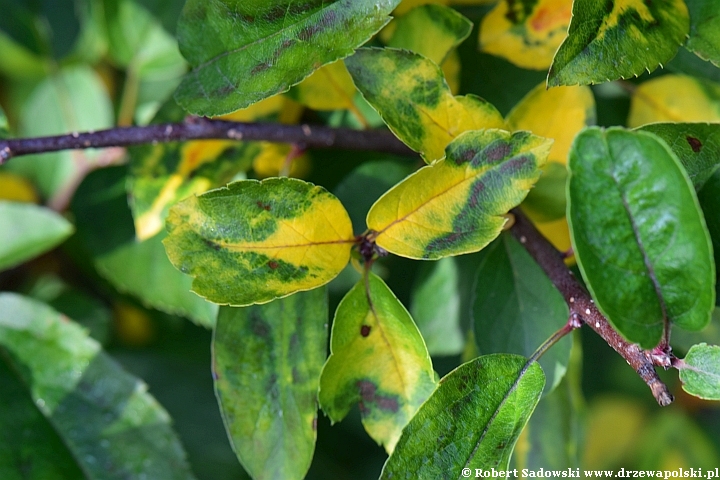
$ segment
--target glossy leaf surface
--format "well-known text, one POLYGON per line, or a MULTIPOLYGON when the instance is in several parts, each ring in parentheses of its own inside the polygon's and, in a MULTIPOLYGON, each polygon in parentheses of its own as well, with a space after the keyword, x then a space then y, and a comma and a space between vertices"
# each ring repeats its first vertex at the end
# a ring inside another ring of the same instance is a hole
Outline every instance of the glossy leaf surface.
POLYGON ((656 122, 720 122, 720 84, 705 80, 684 75, 665 75, 643 83, 635 89, 632 97, 630 110, 628 118, 628 126, 633 127, 656 122))
POLYGON ((362 278, 343 299, 337 309, 331 335, 331 354, 323 369, 320 381, 319 401, 322 409, 334 423, 343 419, 355 404, 359 404, 363 424, 371 437, 389 452, 393 450, 402 430, 421 404, 428 398, 435 388, 436 383, 431 361, 423 340, 415 324, 407 311, 381 279, 370 272, 367 282, 362 278))
POLYGON ((708 180, 720 168, 720 124, 686 123, 656 123, 641 127, 640 130, 651 132, 664 140, 679 159, 686 171, 696 190, 700 191, 708 180))
POLYGON ((709 322, 715 298, 713 287, 715 272, 709 236, 692 186, 672 151, 652 134, 618 129, 603 130, 592 128, 581 133, 574 144, 570 156, 569 207, 568 214, 576 257, 584 278, 599 308, 625 337, 645 348, 652 348, 660 341, 665 321, 690 330, 699 330, 709 322))
POLYGON ((690 394, 704 399, 713 400, 720 400, 720 346, 708 345, 704 343, 692 346, 680 365, 680 378, 683 383, 683 389, 690 394))
POLYGON ((213 342, 213 368, 216 392, 228 433, 240 461, 253 479, 303 479, 310 465, 315 447, 317 414, 317 394, 320 374, 326 355, 328 310, 326 289, 320 288, 307 292, 302 292, 262 305, 242 308, 220 307, 213 342))
POLYGON ((549 67, 556 51, 566 36, 571 17, 572 0, 525 0, 518 2, 511 0, 501 0, 483 19, 480 29, 479 48, 484 52, 500 56, 523 68, 544 70, 549 67))
POLYGON ((395 135, 412 149, 420 153, 427 163, 443 157, 445 148, 449 143, 464 131, 485 128, 504 128, 504 121, 498 111, 489 103, 472 95, 455 97, 451 94, 440 68, 430 60, 413 52, 393 49, 373 49, 359 50, 345 62, 356 85, 368 102, 376 109, 395 135))
POLYGON ((384 466, 381 479, 411 478, 462 478, 462 470, 469 467, 474 474, 474 468, 505 470, 518 437, 538 402, 544 385, 544 374, 537 363, 527 364, 527 358, 506 354, 495 354, 481 357, 462 365, 443 378, 435 393, 426 401, 405 429, 395 450, 384 466))
MULTIPOLYGON (((103 352, 99 344, 87 336, 83 329, 43 304, 14 294, 4 293, 0 295, 0 360, 3 364, 0 371, 15 377, 14 388, 22 388, 22 393, 31 403, 18 403, 12 418, 0 413, 3 433, 11 424, 24 429, 14 431, 14 441, 7 443, 17 456, 37 449, 53 449, 63 456, 52 461, 67 471, 82 470, 82 478, 101 479, 126 479, 144 475, 150 478, 193 479, 180 443, 171 427, 168 414, 147 391, 146 385, 120 368, 118 364, 103 352), (57 446, 58 438, 62 440, 64 448, 57 446)), ((8 457, 0 452, 0 471, 7 467, 8 457)), ((47 465, 39 463, 33 473, 40 474, 47 465)))
POLYGON ((439 65, 443 62, 451 50, 456 47, 471 33, 473 23, 456 11, 450 8, 434 4, 427 4, 415 8, 395 21, 396 26, 394 34, 388 43, 388 47, 411 50, 428 58, 439 65))
POLYGON ((690 15, 690 30, 686 48, 705 60, 710 60, 715 66, 720 66, 720 3, 713 0, 686 0, 690 15))
POLYGON ((178 38, 181 52, 193 69, 185 78, 176 92, 176 99, 186 110, 199 115, 219 115, 242 108, 272 95, 285 91, 323 65, 345 57, 362 44, 390 20, 389 14, 400 0, 343 0, 327 1, 309 0, 302 2, 279 0, 274 2, 229 0, 209 2, 202 0, 191 0, 186 3, 178 25, 178 38), (212 25, 213 35, 208 35, 208 25, 212 25))
POLYGON ((31 204, 6 201, 0 201, 0 271, 15 266, 50 250, 61 243, 74 232, 74 227, 60 215, 49 209, 31 204))
POLYGON ((436 259, 480 250, 498 235, 507 221, 506 213, 521 202, 540 175, 539 168, 545 163, 552 141, 525 132, 511 133, 500 130, 489 130, 465 132, 446 148, 446 158, 421 169, 383 195, 373 206, 368 214, 367 227, 377 232, 376 242, 381 247, 400 256, 418 259, 436 259))
POLYGON ((239 181, 196 197, 190 197, 172 207, 166 222, 169 235, 164 242, 170 260, 178 269, 194 277, 193 291, 215 303, 241 306, 267 302, 279 297, 321 286, 333 279, 348 263, 354 238, 350 221, 346 211, 337 199, 323 188, 296 179, 273 178, 262 181, 239 181))
MULTIPOLYGON (((506 233, 490 246, 478 269, 475 287, 475 300, 473 308, 475 340, 481 354, 498 353, 512 353, 530 357, 543 342, 565 325, 569 317, 569 310, 561 294, 557 291, 543 271, 521 245, 510 235, 506 233)), ((546 393, 554 389, 564 375, 568 364, 572 342, 570 337, 566 336, 538 360, 547 378, 546 393)))
POLYGON ((650 72, 671 60, 685 39, 689 29, 689 16, 684 0, 655 0, 651 2, 640 0, 624 0, 612 2, 604 2, 593 0, 575 0, 567 38, 557 51, 548 76, 548 85, 552 86, 602 83, 607 81, 637 76, 646 71, 650 72))

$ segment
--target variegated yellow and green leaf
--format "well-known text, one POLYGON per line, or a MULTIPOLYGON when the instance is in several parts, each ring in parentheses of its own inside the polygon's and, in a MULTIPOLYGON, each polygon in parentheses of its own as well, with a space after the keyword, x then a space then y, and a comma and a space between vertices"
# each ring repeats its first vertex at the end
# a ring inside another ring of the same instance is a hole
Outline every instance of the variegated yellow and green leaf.
POLYGON ((596 120, 595 101, 590 87, 582 86, 563 87, 548 89, 542 83, 529 92, 513 109, 507 116, 506 121, 509 128, 514 131, 521 130, 528 130, 537 135, 553 139, 554 141, 548 160, 563 164, 567 164, 567 157, 574 137, 586 126, 594 125, 596 120))
POLYGON ((690 31, 688 40, 686 44, 686 48, 705 60, 712 62, 715 66, 720 66, 720 3, 715 0, 686 0, 687 5, 690 12, 690 31))
POLYGON ((471 95, 454 97, 450 91, 440 68, 432 61, 418 54, 404 50, 390 49, 362 48, 345 61, 356 85, 368 102, 375 108, 397 137, 415 151, 419 152, 427 163, 443 158, 445 147, 463 131, 487 128, 504 128, 505 122, 495 107, 481 98, 471 95))
POLYGON ((656 122, 720 122, 720 85, 716 83, 705 80, 684 75, 670 74, 644 82, 633 93, 628 120, 628 126, 633 127, 656 122))
POLYGON ((409 313, 380 278, 368 271, 367 278, 361 279, 342 300, 337 309, 331 335, 331 354, 323 369, 320 381, 319 400, 322 410, 335 422, 342 420, 355 403, 359 404, 362 421, 369 435, 391 453, 402 431, 420 406, 434 391, 436 383, 431 361, 423 339, 409 313))
POLYGON ((574 0, 572 18, 566 39, 557 51, 548 76, 548 85, 553 86, 602 83, 607 81, 637 76, 646 71, 650 72, 671 60, 687 36, 689 28, 689 16, 684 0, 619 0, 612 2, 593 0, 574 0))
POLYGON ((514 64, 524 68, 541 70, 549 67, 556 51, 567 35, 567 31, 571 16, 572 0, 502 0, 484 18, 480 27, 479 48, 484 52, 505 58, 514 64))
POLYGON ((508 220, 506 213, 522 202, 540 175, 540 169, 546 162, 552 141, 523 131, 512 134, 503 130, 491 129, 465 132, 447 147, 445 158, 421 169, 383 195, 372 207, 367 218, 367 226, 376 232, 376 244, 397 255, 417 259, 434 259, 478 251, 499 235, 508 220))
POLYGON ((397 19, 394 34, 388 43, 388 47, 406 49, 423 55, 439 65, 443 62, 451 50, 458 46, 471 32, 473 23, 453 9, 441 5, 427 4, 413 9, 405 15, 397 19))
POLYGON ((300 180, 287 178, 272 178, 260 182, 252 180, 234 182, 225 187, 190 197, 171 208, 166 224, 169 234, 164 242, 168 256, 175 267, 194 277, 192 291, 213 302, 238 306, 264 303, 295 292, 313 289, 332 280, 348 263, 354 239, 350 220, 341 203, 325 189, 300 180))

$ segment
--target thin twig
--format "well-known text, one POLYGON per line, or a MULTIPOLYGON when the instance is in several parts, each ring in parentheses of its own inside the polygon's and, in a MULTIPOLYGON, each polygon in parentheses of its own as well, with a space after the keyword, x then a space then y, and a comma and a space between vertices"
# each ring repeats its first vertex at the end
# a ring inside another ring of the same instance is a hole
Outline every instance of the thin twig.
POLYGON ((386 130, 357 130, 311 125, 286 125, 263 123, 246 123, 191 117, 184 122, 172 124, 157 124, 145 126, 119 127, 93 132, 74 133, 47 137, 0 140, 0 165, 13 157, 24 155, 75 149, 118 147, 150 143, 210 139, 222 139, 256 141, 260 140, 281 143, 302 144, 310 148, 329 148, 368 151, 378 151, 403 155, 417 155, 396 139, 392 133, 386 130))
POLYGON ((536 261, 563 296, 569 307, 571 316, 576 315, 594 330, 616 351, 626 360, 650 388, 654 397, 661 406, 667 406, 673 401, 673 397, 664 383, 658 377, 651 354, 640 349, 638 345, 627 342, 609 323, 596 307, 588 293, 564 263, 562 254, 540 234, 534 226, 520 210, 516 209, 512 211, 516 218, 511 232, 520 242, 536 261))

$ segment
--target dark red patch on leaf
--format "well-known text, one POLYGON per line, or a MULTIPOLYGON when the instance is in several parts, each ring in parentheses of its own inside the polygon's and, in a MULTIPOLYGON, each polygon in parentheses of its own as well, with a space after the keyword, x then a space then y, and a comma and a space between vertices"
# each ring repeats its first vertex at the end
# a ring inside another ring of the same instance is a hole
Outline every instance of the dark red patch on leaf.
POLYGON ((486 162, 496 162, 504 158, 510 154, 512 150, 511 145, 502 141, 497 141, 499 142, 495 142, 486 148, 484 152, 484 158, 486 162))
POLYGON ((469 149, 464 151, 459 155, 455 159, 456 165, 462 165, 468 163, 474 159, 477 154, 477 151, 473 149, 469 149))
POLYGON ((368 337, 371 331, 371 327, 367 325, 362 325, 360 329, 360 332, 363 337, 368 337))
POLYGON ((701 141, 697 138, 691 136, 687 136, 686 139, 688 143, 693 151, 693 152, 698 153, 701 151, 702 147, 703 146, 701 141))
POLYGON ((251 75, 255 75, 260 73, 270 68, 271 66, 270 64, 266 63, 263 62, 255 66, 251 71, 251 75))
POLYGON ((280 265, 276 262, 274 261, 269 261, 268 264, 267 264, 270 269, 274 270, 278 268, 279 266, 280 265))
POLYGON ((271 206, 270 204, 266 204, 260 201, 257 201, 256 203, 258 207, 266 211, 270 211, 271 210, 271 206))
POLYGON ((298 34, 298 39, 302 41, 306 41, 310 40, 313 36, 321 30, 321 27, 318 25, 313 25, 303 28, 298 34))
POLYGON ((314 417, 312 421, 312 429, 313 431, 317 431, 317 417, 314 417))
POLYGON ((378 395, 376 386, 372 381, 366 380, 361 380, 356 383, 361 397, 359 404, 360 411, 363 416, 367 415, 370 411, 369 404, 374 404, 381 410, 389 411, 395 414, 399 409, 399 404, 397 398, 383 395, 378 395))

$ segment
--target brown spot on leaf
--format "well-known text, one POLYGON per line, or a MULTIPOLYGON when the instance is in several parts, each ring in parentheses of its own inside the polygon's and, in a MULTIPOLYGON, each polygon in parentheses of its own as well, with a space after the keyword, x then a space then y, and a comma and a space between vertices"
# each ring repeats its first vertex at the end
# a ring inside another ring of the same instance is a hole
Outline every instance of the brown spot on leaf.
POLYGON ((255 66, 251 71, 251 75, 255 75, 260 73, 270 68, 271 66, 270 64, 266 63, 263 62, 255 66))
POLYGON ((360 332, 363 337, 368 337, 371 331, 371 327, 367 325, 362 325, 360 329, 360 332))
POLYGON ((298 34, 298 39, 302 41, 307 41, 311 39, 315 34, 321 30, 321 27, 318 25, 313 25, 303 28, 298 34))
POLYGON ((697 138, 691 136, 687 136, 686 139, 688 143, 693 151, 693 152, 698 153, 701 151, 702 147, 703 146, 701 141, 697 138))
POLYGON ((257 201, 256 203, 258 207, 266 211, 270 211, 271 210, 271 206, 270 204, 266 204, 261 201, 257 201))
POLYGON ((399 404, 397 398, 391 396, 381 395, 378 394, 376 385, 371 381, 367 380, 361 380, 356 383, 362 400, 359 402, 359 406, 362 416, 367 415, 371 410, 368 404, 374 404, 381 410, 389 411, 395 414, 399 409, 399 404))
POLYGON ((277 262, 273 261, 269 261, 267 264, 270 269, 274 270, 278 268, 279 266, 279 264, 277 262))
POLYGON ((202 241, 206 244, 205 245, 213 249, 214 250, 219 251, 221 250, 221 246, 209 240, 205 239, 202 241))
POLYGON ((317 417, 314 417, 312 421, 312 429, 313 431, 317 431, 317 417))
POLYGON ((484 152, 486 161, 491 162, 496 162, 504 158, 511 153, 512 149, 511 145, 502 141, 494 143, 486 148, 484 152))

